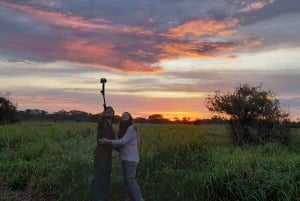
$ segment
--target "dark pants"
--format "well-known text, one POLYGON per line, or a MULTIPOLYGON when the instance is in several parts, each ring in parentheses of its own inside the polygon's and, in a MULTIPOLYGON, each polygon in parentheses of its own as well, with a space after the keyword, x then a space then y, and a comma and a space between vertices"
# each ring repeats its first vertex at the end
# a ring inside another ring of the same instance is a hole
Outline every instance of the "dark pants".
POLYGON ((127 193, 132 201, 143 201, 142 194, 139 186, 136 180, 136 171, 138 163, 137 162, 127 161, 122 161, 122 165, 124 181, 127 192, 127 193))
POLYGON ((110 180, 112 169, 112 162, 110 159, 106 159, 98 158, 95 157, 94 162, 94 179, 92 184, 92 188, 94 196, 94 201, 105 201, 107 200, 108 188, 110 180))

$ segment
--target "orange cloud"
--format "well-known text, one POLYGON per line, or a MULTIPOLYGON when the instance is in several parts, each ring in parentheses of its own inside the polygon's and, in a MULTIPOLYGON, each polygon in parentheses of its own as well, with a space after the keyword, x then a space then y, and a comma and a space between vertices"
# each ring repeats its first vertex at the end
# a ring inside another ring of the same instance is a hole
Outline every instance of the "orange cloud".
POLYGON ((235 55, 229 55, 225 58, 232 59, 236 59, 238 57, 235 55))
POLYGON ((235 28, 238 24, 238 20, 236 19, 230 19, 222 21, 218 21, 213 19, 201 19, 199 20, 195 20, 187 22, 179 26, 172 28, 167 35, 168 36, 172 38, 183 38, 190 34, 190 35, 199 36, 218 36, 229 35, 235 33, 235 28))
POLYGON ((165 46, 163 46, 164 52, 166 52, 167 53, 169 57, 175 57, 181 55, 179 56, 188 57, 200 57, 205 58, 210 57, 212 56, 201 54, 200 55, 198 51, 197 53, 197 47, 195 44, 191 44, 169 43, 170 44, 165 44, 165 46))
MULTIPOLYGON (((73 15, 49 10, 42 10, 29 6, 4 2, 0 2, 0 5, 18 10, 32 16, 34 18, 54 27, 55 33, 59 33, 58 38, 52 38, 53 42, 46 41, 43 34, 38 35, 39 37, 29 35, 29 39, 23 40, 27 42, 16 43, 17 49, 20 50, 27 48, 30 53, 36 54, 47 60, 65 60, 84 65, 97 68, 102 68, 120 72, 156 72, 164 70, 160 67, 152 66, 152 64, 159 63, 160 60, 171 59, 183 57, 211 58, 222 52, 234 51, 238 45, 233 42, 225 42, 228 35, 232 35, 236 32, 236 28, 239 24, 238 19, 227 19, 223 20, 207 19, 192 20, 170 29, 167 33, 155 35, 151 30, 136 26, 127 26, 115 25, 105 19, 99 19, 87 20, 80 16, 73 15), (66 37, 65 32, 60 32, 60 27, 63 30, 71 30, 69 35, 66 37), (209 37, 214 37, 214 41, 210 41, 209 37), (92 37, 85 37, 90 33, 92 37)), ((258 40, 255 44, 252 40, 252 45, 258 44, 258 40)), ((251 45, 249 41, 246 45, 251 45)))
POLYGON ((197 43, 172 43, 166 44, 163 46, 164 52, 169 56, 165 58, 172 58, 180 56, 181 57, 189 57, 206 58, 210 58, 215 57, 217 53, 222 52, 235 50, 237 46, 236 44, 232 43, 214 42, 216 43, 210 42, 205 42, 199 43, 201 42, 197 43))
POLYGON ((255 40, 249 40, 245 42, 245 45, 249 47, 256 46, 258 46, 262 44, 262 39, 257 39, 255 40))
POLYGON ((103 43, 97 43, 91 44, 89 41, 85 40, 72 40, 68 41, 64 41, 62 45, 63 45, 63 47, 67 52, 68 57, 73 60, 80 60, 84 62, 90 62, 91 59, 95 61, 100 60, 105 60, 108 62, 112 62, 116 60, 118 55, 112 50, 114 46, 112 45, 114 44, 107 43, 101 42, 103 43))
POLYGON ((62 13, 58 12, 41 10, 37 9, 24 5, 20 5, 9 3, 4 2, 0 2, 0 4, 9 8, 15 9, 29 14, 40 20, 46 21, 49 24, 71 28, 85 30, 87 31, 92 30, 103 30, 115 32, 126 33, 132 33, 144 35, 152 34, 152 31, 144 29, 140 27, 128 26, 121 26, 111 25, 109 21, 102 19, 85 20, 83 17, 74 15, 69 15, 62 13))
POLYGON ((246 35, 244 40, 244 44, 242 44, 246 47, 245 48, 257 46, 261 45, 263 41, 263 38, 258 38, 251 34, 247 35, 246 35))
POLYGON ((85 64, 92 67, 101 68, 105 68, 110 70, 124 72, 124 71, 135 72, 157 72, 163 69, 159 67, 154 67, 147 65, 144 63, 129 59, 119 59, 124 57, 121 52, 114 51, 115 46, 111 43, 106 43, 102 42, 94 43, 84 40, 78 40, 76 41, 65 41, 63 45, 64 49, 67 51, 67 55, 68 59, 76 63, 85 64))
MULTIPOLYGON (((85 20, 83 17, 57 12, 41 10, 29 6, 3 2, 0 2, 0 5, 26 13, 32 16, 36 19, 46 22, 47 24, 66 28, 76 29, 82 31, 89 31, 92 33, 99 33, 97 38, 90 38, 84 39, 79 35, 74 32, 69 37, 58 42, 57 47, 52 47, 52 44, 48 44, 37 42, 32 38, 29 39, 30 42, 23 42, 16 44, 19 48, 29 48, 31 52, 37 53, 44 56, 59 59, 66 59, 69 61, 90 66, 92 67, 109 69, 115 71, 154 72, 161 71, 161 67, 152 67, 147 61, 143 61, 137 57, 143 56, 146 57, 155 57, 152 52, 150 53, 143 50, 139 50, 138 47, 132 47, 136 45, 126 41, 121 43, 123 49, 116 47, 121 41, 106 40, 100 37, 104 36, 109 38, 112 34, 131 34, 143 36, 148 35, 153 35, 152 31, 146 30, 141 27, 133 26, 127 26, 113 25, 104 19, 85 20), (129 58, 128 54, 134 55, 129 58), (48 47, 43 48, 44 44, 48 47), (133 56, 137 56, 136 60, 133 56), (59 51, 53 51, 54 49, 59 51)), ((29 41, 24 39, 18 41, 29 41)))
POLYGON ((227 35, 231 35, 236 32, 235 28, 239 25, 239 21, 235 19, 229 19, 220 21, 213 19, 203 19, 199 20, 195 20, 187 22, 179 26, 173 28, 169 30, 168 34, 162 34, 160 35, 167 38, 166 42, 161 44, 162 49, 165 54, 162 54, 163 59, 167 59, 179 57, 186 57, 209 58, 215 56, 219 52, 227 51, 231 51, 235 49, 237 45, 231 42, 221 42, 209 41, 204 39, 200 42, 197 37, 215 36, 220 37, 227 35))

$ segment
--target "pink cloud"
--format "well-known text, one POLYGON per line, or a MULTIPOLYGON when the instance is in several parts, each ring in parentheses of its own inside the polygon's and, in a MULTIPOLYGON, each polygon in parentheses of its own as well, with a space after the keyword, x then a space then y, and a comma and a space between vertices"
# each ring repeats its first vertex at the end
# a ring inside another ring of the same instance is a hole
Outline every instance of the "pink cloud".
MULTIPOLYGON (((108 40, 101 38, 94 39, 92 38, 85 38, 74 35, 71 31, 71 34, 62 40, 55 42, 55 46, 47 42, 42 43, 33 37, 26 37, 14 38, 14 42, 9 43, 9 47, 23 51, 26 49, 35 54, 37 54, 43 57, 48 57, 65 60, 97 68, 104 68, 116 71, 136 71, 153 72, 160 71, 161 67, 152 67, 146 62, 138 61, 126 56, 127 52, 121 52, 116 45, 117 41, 108 40)), ((68 29, 72 29, 89 32, 99 33, 99 37, 103 36, 108 37, 113 34, 120 34, 149 35, 153 35, 152 31, 146 30, 140 27, 132 26, 127 26, 113 25, 104 19, 100 19, 86 20, 80 16, 70 15, 58 12, 41 10, 27 6, 3 2, 0 2, 0 4, 9 8, 21 11, 31 16, 37 20, 41 20, 47 23, 47 25, 52 25, 68 29)), ((140 50, 139 49, 137 52, 140 56, 147 53, 140 50)), ((123 47, 127 42, 122 42, 123 47)))
POLYGON ((269 0, 265 1, 260 1, 254 2, 244 6, 244 7, 239 10, 241 12, 250 12, 250 11, 262 9, 264 7, 276 1, 274 0, 269 0))
MULTIPOLYGON (((88 20, 80 16, 48 10, 43 10, 24 5, 2 2, 0 2, 0 5, 23 12, 31 16, 35 20, 42 21, 45 26, 49 26, 58 37, 53 37, 52 41, 45 40, 46 32, 36 37, 36 35, 22 36, 13 39, 15 43, 8 43, 9 47, 17 49, 21 52, 25 50, 46 60, 65 60, 86 66, 105 69, 120 72, 147 72, 152 73, 162 71, 162 67, 152 65, 162 60, 183 57, 207 58, 214 57, 221 53, 229 53, 235 50, 240 45, 235 42, 221 40, 227 36, 235 35, 240 22, 236 19, 226 19, 222 20, 208 19, 200 19, 188 21, 178 26, 172 27, 165 33, 161 33, 155 34, 152 30, 137 26, 131 26, 115 25, 111 22, 104 19, 99 19, 88 20), (215 37, 215 41, 210 41, 205 37, 215 37), (92 36, 87 38, 86 34, 92 36)), ((249 40, 246 46, 258 45, 259 41, 252 41, 251 45, 249 40)), ((259 7, 260 4, 254 4, 253 7, 259 7)), ((151 23, 156 22, 151 18, 151 23)))

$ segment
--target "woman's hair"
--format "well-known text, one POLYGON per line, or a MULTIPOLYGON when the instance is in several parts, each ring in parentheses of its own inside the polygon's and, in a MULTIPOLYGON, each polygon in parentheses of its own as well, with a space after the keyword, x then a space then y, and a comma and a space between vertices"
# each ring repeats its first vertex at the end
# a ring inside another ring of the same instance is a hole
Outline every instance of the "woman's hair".
POLYGON ((130 113, 128 112, 124 112, 122 115, 119 126, 118 139, 121 139, 124 135, 126 132, 129 126, 131 126, 133 123, 133 119, 130 113), (128 115, 129 117, 129 119, 127 120, 122 120, 122 118, 124 115, 128 115))
POLYGON ((107 119, 111 119, 113 124, 114 120, 114 117, 115 113, 113 108, 111 106, 107 106, 104 110, 100 116, 99 120, 98 121, 98 125, 101 129, 103 127, 106 120, 107 119))

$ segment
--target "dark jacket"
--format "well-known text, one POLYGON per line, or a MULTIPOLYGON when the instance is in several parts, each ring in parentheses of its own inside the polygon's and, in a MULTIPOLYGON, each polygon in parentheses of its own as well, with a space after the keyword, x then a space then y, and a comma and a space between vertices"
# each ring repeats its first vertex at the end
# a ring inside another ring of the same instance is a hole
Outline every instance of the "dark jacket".
POLYGON ((111 125, 107 120, 101 118, 98 122, 97 129, 97 144, 95 152, 95 157, 100 158, 107 159, 111 159, 112 157, 112 149, 110 145, 106 144, 101 144, 99 143, 99 139, 104 138, 106 138, 110 140, 114 140, 115 138, 115 134, 111 125))

